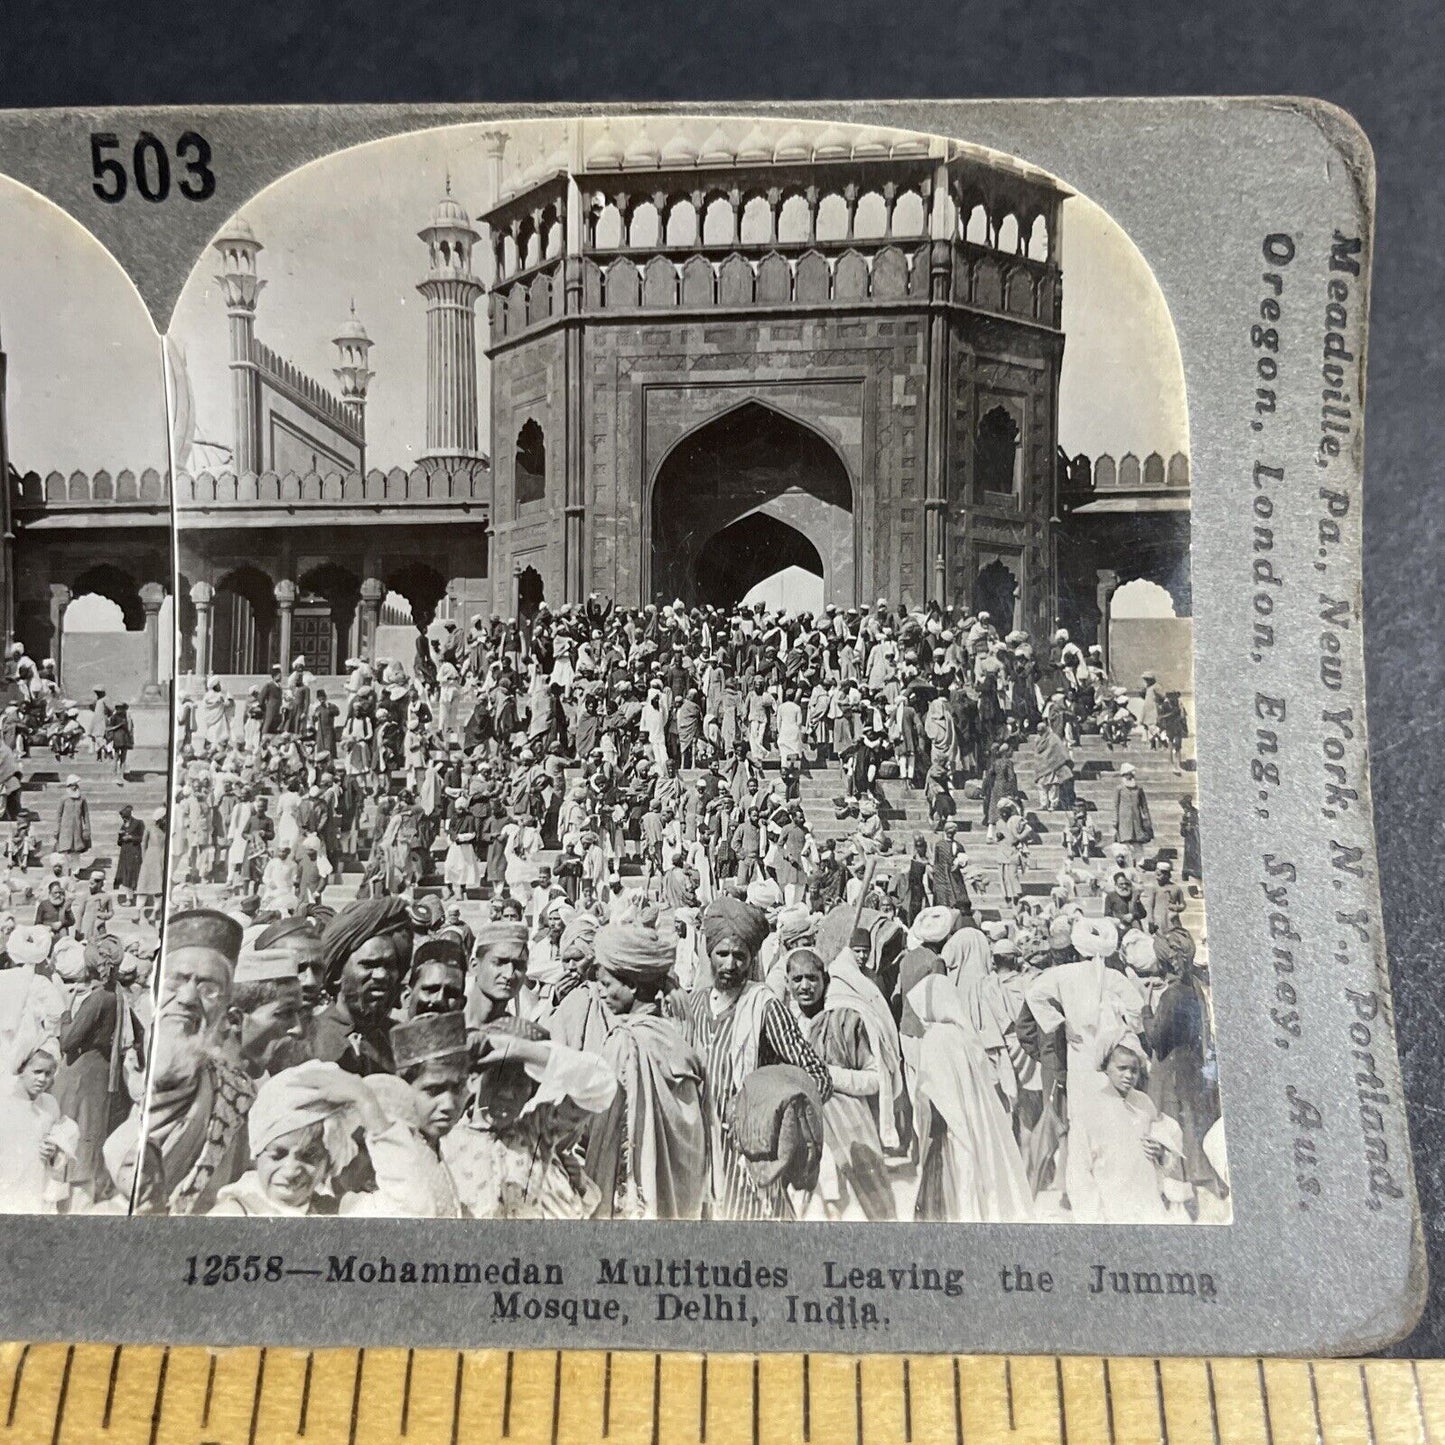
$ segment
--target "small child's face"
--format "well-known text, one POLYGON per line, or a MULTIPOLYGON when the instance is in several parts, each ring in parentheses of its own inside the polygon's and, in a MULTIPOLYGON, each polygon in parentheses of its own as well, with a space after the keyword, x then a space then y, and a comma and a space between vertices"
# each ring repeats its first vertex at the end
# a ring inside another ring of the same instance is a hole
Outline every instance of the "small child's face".
POLYGON ((455 1126, 464 1112, 468 1080, 467 1059, 461 1055, 454 1059, 450 1058, 426 1062, 409 1082, 424 1104, 418 1130, 430 1143, 435 1143, 455 1126))
POLYGON ((324 1180, 329 1161, 322 1139, 321 1125, 310 1125, 275 1138, 254 1159, 255 1168, 262 1190, 279 1204, 296 1209, 307 1207, 324 1180))
POLYGON ((1116 1047, 1112 1052, 1106 1065, 1105 1072, 1111 1085, 1121 1097, 1126 1097, 1137 1085, 1140 1073, 1140 1059, 1131 1051, 1122 1047, 1116 1047))
POLYGON ((521 1065, 513 1061, 483 1071, 477 1101, 478 1122, 485 1128, 495 1131, 507 1129, 519 1119, 534 1090, 533 1082, 521 1065))

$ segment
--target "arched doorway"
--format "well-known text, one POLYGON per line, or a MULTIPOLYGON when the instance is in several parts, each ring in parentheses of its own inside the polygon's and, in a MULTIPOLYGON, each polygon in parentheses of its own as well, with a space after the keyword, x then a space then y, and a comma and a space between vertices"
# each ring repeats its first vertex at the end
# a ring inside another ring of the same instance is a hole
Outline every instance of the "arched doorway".
MULTIPOLYGON (((142 630, 145 622, 144 609, 140 600, 138 585, 130 574, 111 564, 100 564, 79 574, 71 585, 72 607, 90 597, 105 599, 118 609, 123 630, 134 632, 142 630)), ((67 612, 67 631, 71 630, 71 623, 67 612)), ((87 613, 83 610, 78 616, 86 619, 87 613)))
POLYGON ((213 607, 212 668, 215 673, 247 675, 266 672, 274 661, 276 602, 271 578, 257 568, 245 566, 226 574, 216 585, 213 607))
POLYGON ((1016 605, 1018 596, 1018 583, 1014 573, 1002 559, 997 557, 980 568, 974 585, 973 604, 976 612, 987 612, 992 624, 1002 637, 1014 629, 1016 605))
POLYGON ((782 595, 781 575, 796 568, 821 580, 824 576, 824 564, 815 545, 798 530, 766 512, 755 512, 720 530, 706 541, 696 559, 694 574, 697 602, 722 607, 733 607, 755 589, 777 578, 780 585, 771 590, 777 594, 778 602, 796 612, 815 599, 782 595))
POLYGON ((310 570, 298 579, 298 596, 292 622, 292 655, 305 657, 307 670, 319 676, 334 675, 338 670, 338 654, 348 647, 360 591, 360 579, 353 573, 335 563, 326 563, 310 570))
POLYGON ((826 600, 847 604, 854 601, 853 491, 846 466, 834 447, 820 434, 762 402, 748 401, 683 437, 666 456, 657 471, 651 501, 650 593, 652 597, 689 603, 739 600, 752 584, 793 564, 821 572, 826 600), (731 539, 747 547, 747 555, 732 560, 723 554, 722 536, 747 521, 752 525, 731 539), (807 562, 793 563, 801 542, 807 549, 807 562), (750 573, 748 585, 736 590, 738 576, 750 573))
POLYGON ((544 599, 544 582, 539 572, 530 565, 519 571, 517 578, 517 617, 522 620, 528 620, 535 615, 544 599))
POLYGON ((389 590, 403 596, 410 605, 411 620, 419 631, 423 631, 435 618, 439 604, 446 595, 447 579, 432 567, 420 562, 410 562, 388 574, 385 580, 389 590))

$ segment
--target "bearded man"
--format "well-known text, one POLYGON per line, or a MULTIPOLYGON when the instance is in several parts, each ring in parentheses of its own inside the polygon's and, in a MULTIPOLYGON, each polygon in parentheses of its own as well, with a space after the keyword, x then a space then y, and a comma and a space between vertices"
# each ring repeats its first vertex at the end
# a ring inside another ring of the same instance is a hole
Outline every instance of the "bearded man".
POLYGON ((244 1121, 256 1089, 246 1070, 226 1057, 222 1039, 242 937, 242 925, 228 914, 208 908, 179 912, 168 923, 154 1030, 154 1065, 146 1117, 145 1180, 139 1195, 156 1211, 182 1215, 205 1214, 215 1202, 217 1191, 245 1171, 244 1121))

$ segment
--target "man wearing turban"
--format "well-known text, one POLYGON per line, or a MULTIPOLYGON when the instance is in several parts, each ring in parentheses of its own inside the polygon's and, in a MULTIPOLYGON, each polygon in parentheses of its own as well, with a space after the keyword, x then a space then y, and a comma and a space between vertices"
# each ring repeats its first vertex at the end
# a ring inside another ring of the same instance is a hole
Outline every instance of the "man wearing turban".
POLYGON ((390 1036, 392 1010, 396 1007, 411 958, 412 940, 410 915, 403 899, 388 896, 353 902, 335 915, 320 937, 325 984, 334 1001, 316 1016, 312 1030, 313 1057, 336 1064, 357 1075, 395 1072, 390 1036))
POLYGON ((769 930, 766 916, 756 907, 730 896, 719 896, 708 905, 700 918, 712 974, 712 987, 696 989, 687 1000, 686 1030, 690 1042, 705 1062, 704 1110, 709 1134, 711 1217, 737 1219, 781 1219, 793 1217, 792 1205, 782 1182, 759 1186, 732 1138, 732 1106, 745 1078, 757 1068, 772 1064, 792 1064, 804 1070, 816 1084, 821 1103, 831 1097, 833 1086, 827 1068, 806 1041, 788 1007, 757 978, 757 954, 769 930))
POLYGON ((603 1057, 617 1075, 620 1086, 609 1110, 593 1119, 586 1135, 586 1170, 601 1189, 601 1217, 698 1219, 707 1190, 707 1132, 702 1104, 703 1060, 687 1039, 669 998, 676 953, 674 940, 647 926, 617 923, 599 928, 594 939, 596 978, 568 994, 552 1019, 553 1040, 603 1057))

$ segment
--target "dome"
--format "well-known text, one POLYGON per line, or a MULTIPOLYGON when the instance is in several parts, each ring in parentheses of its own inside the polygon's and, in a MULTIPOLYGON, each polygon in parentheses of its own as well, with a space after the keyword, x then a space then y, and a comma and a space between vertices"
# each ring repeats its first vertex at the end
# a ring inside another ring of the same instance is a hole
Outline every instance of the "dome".
POLYGON ((866 131, 854 145, 852 155, 857 159, 870 159, 887 158, 890 153, 888 144, 884 141, 877 131, 866 131))
POLYGON ((643 124, 633 142, 627 149, 623 162, 623 168, 629 170, 657 169, 661 158, 658 149, 648 133, 646 123, 643 124))
POLYGON ((778 162, 808 162, 812 155, 812 146, 807 136, 801 127, 795 126, 787 130, 778 141, 774 150, 774 159, 778 162))
POLYGON ((690 168, 698 163, 699 153, 691 144, 684 133, 679 130, 668 142, 661 152, 661 161, 664 166, 670 168, 690 168))
POLYGON ((238 243, 255 247, 260 250, 260 244, 251 228, 244 218, 236 215, 227 225, 211 244, 218 248, 238 243))
POLYGON ((733 165, 735 158, 735 152, 722 126, 718 125, 712 131, 702 145, 700 153, 700 164, 711 166, 720 166, 733 165))
POLYGON ((372 344, 364 327, 357 318, 353 309, 349 317, 338 330, 333 340, 335 344, 350 343, 372 344))
POLYGON ((847 159, 852 155, 852 134, 840 125, 829 125, 818 138, 814 148, 814 158, 821 161, 847 159))
POLYGON ((601 133, 596 142, 587 153, 585 163, 587 170, 617 170, 622 168, 624 161, 624 154, 612 133, 610 122, 604 122, 601 133))
POLYGON ((457 201, 448 194, 439 201, 433 211, 429 225, 435 228, 457 228, 472 230, 471 222, 467 212, 457 201))
POLYGON ((755 124, 739 146, 736 155, 737 162, 745 164, 767 164, 773 160, 773 148, 760 125, 755 124))

